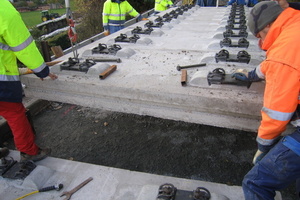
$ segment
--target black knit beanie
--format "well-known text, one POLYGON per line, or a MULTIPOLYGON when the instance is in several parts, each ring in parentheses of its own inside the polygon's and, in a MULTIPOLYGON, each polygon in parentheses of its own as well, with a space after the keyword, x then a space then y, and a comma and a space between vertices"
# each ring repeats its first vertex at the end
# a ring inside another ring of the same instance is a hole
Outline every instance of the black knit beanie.
POLYGON ((264 29, 267 25, 275 21, 279 15, 280 15, 283 10, 277 2, 273 1, 263 1, 258 3, 252 8, 252 9, 249 15, 248 16, 248 25, 249 29, 254 36, 256 36, 258 32, 259 32, 264 29))

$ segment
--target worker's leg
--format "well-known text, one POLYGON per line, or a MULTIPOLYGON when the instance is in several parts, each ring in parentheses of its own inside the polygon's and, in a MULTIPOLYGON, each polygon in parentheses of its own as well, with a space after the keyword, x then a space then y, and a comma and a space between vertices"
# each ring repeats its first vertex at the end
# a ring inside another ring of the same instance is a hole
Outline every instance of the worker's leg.
POLYGON ((16 148, 21 152, 25 153, 29 155, 36 155, 38 152, 38 147, 35 143, 34 141, 35 139, 32 127, 27 118, 25 113, 26 111, 23 104, 22 103, 0 102, 0 115, 4 117, 6 120, 12 131, 16 148))
POLYGON ((202 7, 204 7, 205 6, 204 1, 205 0, 197 0, 196 6, 197 5, 198 5, 202 7))
POLYGON ((228 0, 228 5, 233 5, 231 4, 236 3, 236 0, 230 0, 229 2, 228 0))
POLYGON ((109 26, 109 30, 110 34, 114 33, 124 28, 124 26, 109 26))
POLYGON ((297 179, 296 184, 296 195, 299 200, 300 198, 300 179, 297 179))
MULTIPOLYGON (((261 161, 258 162, 247 174, 244 178, 243 183, 243 187, 245 198, 247 200, 273 200, 275 195, 275 191, 277 191, 286 188, 290 183, 294 183, 300 176, 300 157, 291 150, 282 144, 282 140, 280 140, 261 161)), ((296 132, 292 134, 300 134, 296 132)))

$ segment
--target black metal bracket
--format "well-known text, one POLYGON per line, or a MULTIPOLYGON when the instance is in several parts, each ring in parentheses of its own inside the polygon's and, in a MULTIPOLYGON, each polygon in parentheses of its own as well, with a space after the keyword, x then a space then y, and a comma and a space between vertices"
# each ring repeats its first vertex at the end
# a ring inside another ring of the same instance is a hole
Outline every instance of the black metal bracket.
POLYGON ((177 189, 174 185, 169 183, 165 183, 160 186, 158 190, 158 194, 156 200, 209 200, 211 197, 209 190, 203 187, 199 187, 192 191, 177 189))
POLYGON ((160 186, 158 191, 157 200, 174 200, 175 198, 175 194, 176 196, 177 188, 173 186, 175 185, 169 183, 165 183, 160 186))
POLYGON ((121 34, 115 38, 115 42, 123 42, 132 43, 136 43, 136 42, 140 37, 139 35, 135 34, 131 37, 128 38, 126 34, 121 34))
POLYGON ((247 38, 248 36, 248 32, 246 30, 242 29, 240 30, 238 34, 236 34, 230 29, 228 29, 224 32, 223 33, 224 38, 229 37, 242 37, 247 38))
POLYGON ((147 21, 149 22, 145 23, 144 27, 153 28, 159 28, 163 26, 165 24, 162 22, 153 23, 152 21, 147 21))
POLYGON ((0 175, 3 176, 14 164, 18 161, 13 160, 13 158, 9 159, 9 160, 4 157, 2 159, 1 157, 0 164, 0 175))
POLYGON ((141 27, 138 26, 132 30, 131 33, 134 34, 149 34, 147 35, 152 34, 150 33, 154 30, 152 29, 154 28, 148 27, 147 28, 143 30, 141 27))
POLYGON ((222 48, 223 46, 230 47, 235 47, 248 48, 249 44, 249 41, 245 38, 241 38, 238 40, 238 44, 232 44, 232 40, 229 38, 225 38, 221 41, 220 42, 220 47, 222 48))
POLYGON ((0 167, 1 175, 1 176, 5 178, 16 179, 25 179, 36 167, 36 166, 33 161, 18 162, 12 159, 8 160, 2 157, 1 161, 2 163, 0 167))
POLYGON ((76 62, 73 62, 72 58, 69 58, 69 61, 65 62, 64 63, 60 65, 60 70, 66 70, 77 71, 84 72, 86 73, 90 67, 96 64, 92 59, 86 59, 84 62, 80 63, 79 60, 76 60, 76 62))
POLYGON ((73 66, 74 66, 79 63, 79 59, 77 58, 73 58, 69 57, 68 60, 69 61, 63 62, 60 66, 60 70, 64 70, 67 69, 67 70, 73 66))
POLYGON ((229 20, 234 20, 239 19, 240 21, 243 20, 241 21, 246 21, 246 16, 242 14, 237 15, 235 12, 234 14, 230 14, 229 16, 229 20))
POLYGON ((184 10, 180 8, 176 8, 178 9, 175 9, 175 11, 178 15, 182 15, 184 11, 184 10))
POLYGON ((216 62, 218 63, 220 61, 228 62, 232 62, 247 63, 247 65, 250 61, 251 57, 248 53, 247 51, 243 50, 238 52, 236 58, 230 58, 230 55, 228 51, 224 49, 223 49, 218 53, 216 53, 215 58, 216 62))
POLYGON ((99 46, 92 49, 92 54, 110 54, 115 55, 117 52, 118 51, 122 49, 120 45, 114 44, 108 47, 107 46, 106 44, 100 43, 97 45, 99 46))
POLYGON ((245 19, 241 19, 238 21, 237 21, 234 19, 231 19, 227 20, 228 25, 229 23, 236 24, 246 24, 246 20, 245 19))
POLYGON ((241 24, 237 27, 233 25, 235 24, 231 23, 227 23, 229 24, 225 26, 226 29, 233 30, 246 30, 247 28, 246 24, 241 24))

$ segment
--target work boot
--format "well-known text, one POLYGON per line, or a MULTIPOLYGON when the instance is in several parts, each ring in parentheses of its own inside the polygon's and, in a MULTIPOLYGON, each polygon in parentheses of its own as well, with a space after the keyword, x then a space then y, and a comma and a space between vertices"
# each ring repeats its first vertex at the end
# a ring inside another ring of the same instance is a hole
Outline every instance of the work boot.
POLYGON ((38 154, 36 155, 29 155, 25 153, 21 152, 20 154, 21 158, 20 162, 28 161, 30 160, 34 162, 39 161, 45 158, 51 153, 51 149, 50 148, 46 148, 44 149, 40 149, 38 150, 38 154))
POLYGON ((6 147, 2 147, 4 148, 0 148, 0 159, 6 157, 9 153, 9 149, 6 147))

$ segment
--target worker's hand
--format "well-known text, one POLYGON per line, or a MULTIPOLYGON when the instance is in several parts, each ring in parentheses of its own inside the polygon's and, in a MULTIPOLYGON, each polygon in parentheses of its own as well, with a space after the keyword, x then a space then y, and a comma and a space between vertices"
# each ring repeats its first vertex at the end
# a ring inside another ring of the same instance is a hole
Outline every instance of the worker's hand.
POLYGON ((53 80, 57 79, 58 77, 58 76, 52 73, 48 73, 50 74, 48 76, 53 80))
POLYGON ((246 82, 256 82, 264 80, 260 78, 256 73, 256 69, 253 70, 249 72, 245 69, 238 69, 232 74, 232 78, 236 78, 234 79, 246 82))
POLYGON ((274 1, 278 2, 278 4, 282 7, 280 8, 285 9, 289 7, 289 2, 288 4, 287 0, 272 0, 270 1, 274 1))
POLYGON ((248 71, 245 69, 238 69, 232 74, 232 78, 236 78, 234 79, 238 80, 247 82, 251 80, 248 79, 248 71))
POLYGON ((253 161, 252 161, 254 165, 262 159, 267 153, 268 152, 262 152, 261 150, 257 150, 257 151, 254 156, 253 161))
POLYGON ((150 20, 148 18, 144 18, 140 19, 143 21, 150 20))
MULTIPOLYGON (((52 73, 49 73, 48 76, 53 80, 57 79, 58 77, 58 76, 52 73)), ((43 78, 39 78, 43 81, 45 79, 43 78)))
POLYGON ((105 36, 108 36, 110 34, 108 30, 105 30, 104 33, 105 36))
POLYGON ((253 161, 253 163, 254 165, 261 160, 262 160, 265 155, 279 142, 282 137, 280 136, 276 137, 278 138, 274 138, 272 143, 273 144, 265 145, 258 143, 258 149, 254 156, 253 161))

